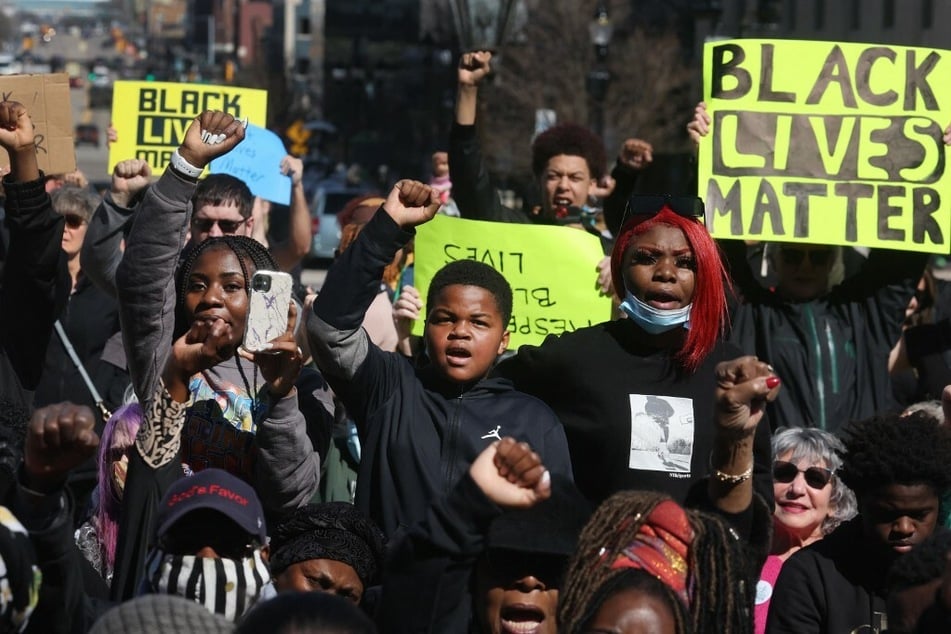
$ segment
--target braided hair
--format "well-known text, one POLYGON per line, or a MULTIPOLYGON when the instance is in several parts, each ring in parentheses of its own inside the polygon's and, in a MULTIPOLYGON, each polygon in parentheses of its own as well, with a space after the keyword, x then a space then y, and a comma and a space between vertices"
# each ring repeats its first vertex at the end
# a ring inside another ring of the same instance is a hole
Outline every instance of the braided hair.
POLYGON ((175 339, 184 334, 191 325, 185 310, 185 296, 187 292, 187 282, 198 259, 207 251, 215 249, 230 249, 236 257, 241 267, 246 292, 250 294, 251 277, 255 271, 263 269, 278 270, 278 266, 268 249, 252 238, 239 235, 226 235, 207 239, 189 251, 180 264, 176 278, 176 289, 177 295, 175 339))
MULTIPOLYGON (((684 605, 672 588, 667 588, 668 603, 675 618, 677 634, 691 632, 721 632, 725 634, 747 634, 753 631, 752 612, 755 575, 748 565, 737 535, 718 517, 687 509, 686 514, 693 533, 687 556, 688 606, 684 605)), ((597 509, 580 536, 577 550, 569 566, 560 596, 558 612, 559 631, 569 634, 582 632, 606 600, 619 591, 638 586, 631 579, 631 568, 613 568, 609 565, 632 543, 650 514, 658 504, 671 499, 657 492, 629 490, 617 493, 609 498, 597 509)))

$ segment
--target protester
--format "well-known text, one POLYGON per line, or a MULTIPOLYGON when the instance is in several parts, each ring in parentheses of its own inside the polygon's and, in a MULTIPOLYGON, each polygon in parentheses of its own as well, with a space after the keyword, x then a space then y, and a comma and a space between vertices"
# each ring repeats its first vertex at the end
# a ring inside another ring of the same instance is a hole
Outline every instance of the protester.
POLYGON ((52 334, 54 321, 64 305, 68 290, 59 282, 61 243, 66 219, 54 211, 49 195, 44 190, 42 174, 38 168, 34 143, 34 127, 27 108, 16 101, 1 101, 0 106, 0 144, 7 153, 10 163, 10 171, 4 178, 6 227, 10 230, 10 248, 6 258, 0 290, 0 411, 3 415, 3 426, 12 429, 23 429, 34 399, 34 393, 40 381, 47 346, 52 334))
POLYGON ((715 632, 731 634, 752 632, 752 590, 755 584, 755 567, 748 559, 735 533, 719 518, 696 511, 686 510, 663 494, 643 491, 622 491, 611 496, 597 509, 581 534, 577 551, 569 567, 559 607, 559 633, 564 634, 623 631, 646 631, 682 634, 689 632, 715 632))
POLYGON ((254 220, 252 236, 270 250, 281 270, 292 274, 295 278, 299 280, 300 264, 310 251, 312 236, 310 210, 305 195, 303 183, 303 162, 298 158, 288 154, 279 163, 279 173, 291 179, 291 197, 289 205, 278 204, 255 195, 252 207, 252 216, 254 220))
MULTIPOLYGON (((231 149, 243 136, 243 127, 228 114, 208 111, 192 123, 179 150, 187 166, 173 164, 147 192, 129 236, 127 250, 117 272, 120 307, 130 367, 149 425, 140 430, 136 453, 130 461, 123 513, 123 532, 118 541, 123 574, 117 565, 111 594, 117 598, 133 595, 144 552, 135 546, 148 529, 151 510, 164 489, 147 483, 179 476, 183 460, 193 470, 219 466, 248 480, 257 488, 268 512, 279 516, 309 502, 317 490, 319 467, 300 409, 295 384, 301 371, 302 357, 293 337, 297 309, 289 305, 287 332, 271 342, 268 352, 236 355, 244 334, 251 275, 258 269, 275 269, 273 260, 260 244, 244 236, 225 236, 208 239, 193 248, 174 276, 188 206, 200 167, 231 149), (129 501, 129 491, 135 470, 148 474, 137 491, 136 506, 129 501), (216 146, 202 142, 201 129, 225 135, 225 140, 216 146), (163 298, 161 306, 156 306, 156 296, 163 298)), ((330 426, 330 414, 315 404, 314 414, 322 412, 330 426)))
POLYGON ((353 505, 346 502, 330 502, 304 506, 293 512, 274 527, 270 543, 270 568, 276 590, 280 592, 324 592, 338 595, 359 605, 368 588, 378 584, 383 565, 385 539, 381 530, 353 505))
POLYGON ((146 594, 133 598, 111 609, 95 622, 89 634, 125 634, 132 632, 143 634, 166 634, 171 631, 177 634, 231 634, 234 630, 234 623, 224 617, 211 613, 203 606, 190 599, 178 596, 146 594))
POLYGON ((576 544, 578 534, 590 514, 591 508, 567 477, 550 474, 528 444, 506 437, 482 451, 456 486, 432 505, 424 520, 412 527, 391 548, 384 580, 382 622, 387 632, 530 632, 545 634, 557 631, 556 608, 564 570, 576 544))
MULTIPOLYGON (((458 70, 458 89, 454 121, 450 134, 449 164, 454 200, 462 217, 490 221, 568 225, 584 229, 581 212, 587 207, 592 190, 606 174, 606 158, 602 140, 585 127, 574 123, 563 123, 552 127, 536 137, 532 145, 532 170, 541 193, 541 205, 532 209, 528 214, 502 206, 497 193, 491 185, 478 142, 475 125, 478 106, 478 88, 491 71, 492 52, 474 51, 462 54, 458 70)), ((652 158, 652 147, 643 141, 632 139, 625 142, 615 170, 636 171, 650 163, 652 158)), ((597 266, 599 287, 604 294, 612 294, 609 257, 605 257, 597 266)))
POLYGON ((371 344, 361 325, 367 309, 378 291, 383 269, 412 235, 414 227, 433 218, 439 205, 433 190, 420 182, 399 181, 357 239, 331 267, 307 324, 317 364, 357 424, 362 450, 356 505, 381 526, 387 536, 422 519, 433 499, 449 490, 484 447, 505 433, 527 441, 540 453, 553 473, 571 473, 562 427, 543 403, 514 391, 507 381, 485 378, 497 358, 507 347, 509 337, 506 328, 511 312, 511 290, 503 277, 486 265, 471 261, 452 262, 435 275, 429 290, 425 337, 430 365, 417 371, 398 353, 385 353, 371 344))
POLYGON ((942 634, 951 630, 951 558, 951 530, 939 529, 909 553, 895 562, 888 574, 887 621, 889 634, 942 634))
POLYGON ((841 453, 845 450, 840 440, 828 432, 812 428, 789 428, 777 432, 772 439, 774 495, 776 503, 773 519, 773 537, 769 555, 761 571, 756 593, 755 630, 758 634, 764 633, 773 587, 783 564, 794 552, 823 538, 844 521, 851 519, 856 513, 855 496, 836 474, 842 465, 841 453))
POLYGON ((836 475, 855 493, 860 515, 841 525, 823 539, 797 552, 785 562, 777 580, 769 610, 766 633, 848 632, 869 628, 874 632, 885 629, 886 576, 890 566, 931 535, 939 521, 939 501, 951 486, 951 474, 947 467, 951 458, 951 430, 926 415, 919 413, 904 417, 889 415, 852 423, 845 428, 843 465, 836 475))
POLYGON ((119 408, 106 423, 100 441, 98 453, 98 484, 93 496, 92 514, 76 531, 76 541, 83 555, 108 584, 112 581, 123 493, 131 448, 142 420, 142 410, 138 403, 130 403, 119 408))
MULTIPOLYGON (((766 289, 757 282, 746 258, 746 246, 739 240, 721 240, 720 245, 729 262, 732 280, 744 299, 732 305, 730 341, 772 364, 783 379, 787 388, 769 410, 772 427, 813 426, 834 431, 844 422, 866 418, 886 409, 896 408, 888 372, 888 355, 901 335, 904 311, 915 290, 929 256, 920 252, 874 249, 858 273, 844 280, 832 278, 833 268, 841 259, 842 247, 817 244, 770 244, 767 249, 778 278, 775 290, 766 289)), ((697 144, 710 131, 710 118, 701 102, 687 130, 697 144)), ((951 143, 951 127, 945 141, 951 143)))
MULTIPOLYGON (((725 482, 752 478, 763 501, 772 502, 768 425, 758 426, 750 439, 755 447, 748 463, 729 463, 735 437, 714 423, 713 400, 717 363, 742 356, 740 350, 720 339, 727 322, 726 299, 729 288, 716 246, 702 224, 703 207, 699 199, 632 198, 631 215, 617 239, 610 262, 614 285, 623 299, 621 306, 628 317, 546 338, 540 346, 522 346, 516 355, 498 364, 496 375, 511 379, 517 388, 542 399, 554 410, 564 426, 578 487, 595 504, 617 491, 634 488, 662 491, 683 503, 691 487, 709 472, 719 472, 725 482)), ((779 384, 779 376, 771 375, 772 388, 779 384)))

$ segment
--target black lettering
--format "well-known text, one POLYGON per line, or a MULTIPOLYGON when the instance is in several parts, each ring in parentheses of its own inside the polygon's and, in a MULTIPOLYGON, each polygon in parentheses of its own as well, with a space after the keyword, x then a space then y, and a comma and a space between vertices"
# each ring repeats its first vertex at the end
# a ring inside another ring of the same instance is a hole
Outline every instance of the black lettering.
POLYGON ((13 95, 13 91, 7 92, 3 91, 5 92, 0 93, 1 95, 2 93, 2 99, 0 99, 0 101, 4 102, 9 101, 12 95, 13 95))
POLYGON ((921 97, 926 109, 931 110, 938 110, 938 104, 933 92, 927 81, 927 75, 934 69, 940 58, 933 50, 920 65, 915 66, 915 50, 907 50, 906 55, 906 81, 903 108, 907 111, 916 110, 916 92, 921 92, 921 97))
POLYGON ((795 103, 795 93, 779 91, 775 93, 772 89, 773 73, 773 63, 774 45, 764 43, 761 47, 761 66, 758 99, 760 101, 795 103))
POLYGON ((750 73, 739 66, 745 60, 745 53, 740 45, 733 44, 725 44, 714 47, 712 65, 712 98, 727 99, 738 99, 748 94, 751 89, 752 81, 750 73), (737 87, 728 91, 723 88, 723 79, 727 76, 735 77, 737 83, 737 87), (729 61, 724 61, 727 53, 731 55, 729 61))
POLYGON ((896 185, 880 185, 878 188, 878 237, 880 240, 903 241, 905 236, 904 230, 900 229, 895 229, 889 226, 890 219, 894 217, 900 217, 902 214, 902 208, 891 204, 891 199, 895 197, 903 197, 905 194, 905 187, 896 185))
POLYGON ((446 259, 444 263, 455 261, 459 259, 454 252, 461 248, 459 245, 449 244, 444 245, 444 255, 446 259))
POLYGON ((492 254, 489 250, 485 250, 482 255, 481 259, 479 261, 488 265, 497 270, 499 269, 494 260, 492 254))
POLYGON ((513 301, 519 301, 524 304, 528 302, 528 290, 524 288, 513 288, 513 301), (517 297, 521 292, 521 300, 518 300, 517 297))
POLYGON ((783 193, 788 196, 792 196, 796 199, 794 221, 794 236, 804 238, 809 236, 809 196, 821 196, 823 197, 827 195, 827 188, 825 184, 819 183, 785 183, 783 187, 783 193))
POLYGON ((36 154, 46 154, 48 153, 47 149, 45 145, 45 136, 41 134, 34 134, 34 144, 36 154))
POLYGON ((513 252, 508 255, 514 256, 517 261, 517 272, 522 274, 523 270, 523 252, 513 252))
POLYGON ((898 93, 891 89, 881 93, 874 93, 870 86, 870 75, 875 62, 879 59, 885 58, 894 63, 896 56, 895 51, 887 47, 880 46, 867 48, 860 55, 857 63, 855 80, 857 93, 861 99, 869 105, 884 106, 896 103, 898 99, 898 93))
POLYGON ((874 194, 874 188, 872 185, 863 183, 837 183, 834 188, 835 195, 845 197, 847 201, 846 204, 846 215, 845 238, 847 242, 855 242, 858 240, 857 231, 857 220, 858 198, 871 198, 874 194))
POLYGON ((230 114, 237 118, 241 117, 240 95, 222 95, 222 102, 221 110, 230 114))
POLYGON ((546 287, 532 289, 532 296, 537 302, 539 306, 547 308, 555 305, 557 303, 550 300, 550 289, 546 287))
POLYGON ((141 112, 155 112, 157 109, 156 105, 157 97, 157 89, 148 88, 140 90, 138 110, 141 112))
POLYGON ((836 44, 830 52, 825 61, 818 77, 806 101, 807 104, 818 104, 823 96, 830 83, 834 82, 838 84, 842 95, 843 104, 850 108, 856 108, 857 106, 850 79, 848 65, 840 47, 836 44))
POLYGON ((189 90, 182 91, 181 106, 182 112, 190 112, 197 116, 202 113, 199 109, 199 94, 197 91, 189 90))
POLYGON ((526 317, 523 323, 518 328, 518 333, 527 335, 532 333, 530 322, 528 317, 526 317))
POLYGON ((914 242, 919 244, 924 243, 926 236, 933 244, 940 244, 944 241, 940 226, 932 216, 940 207, 941 199, 938 191, 930 187, 915 187, 912 191, 913 226, 912 231, 912 238, 914 242))
POLYGON ((743 231, 741 200, 741 189, 739 180, 735 180, 726 196, 724 197, 716 180, 711 178, 708 183, 707 194, 705 200, 707 211, 706 218, 708 229, 712 230, 714 217, 718 215, 723 216, 730 215, 730 233, 734 235, 741 235, 743 231))
POLYGON ((536 334, 546 335, 550 332, 547 326, 547 319, 543 318, 537 318, 535 321, 535 330, 536 334))
POLYGON ((772 233, 777 236, 785 235, 782 219, 782 211, 778 197, 771 183, 767 179, 762 179, 757 193, 749 233, 756 235, 763 233, 763 226, 764 216, 768 214, 772 233))

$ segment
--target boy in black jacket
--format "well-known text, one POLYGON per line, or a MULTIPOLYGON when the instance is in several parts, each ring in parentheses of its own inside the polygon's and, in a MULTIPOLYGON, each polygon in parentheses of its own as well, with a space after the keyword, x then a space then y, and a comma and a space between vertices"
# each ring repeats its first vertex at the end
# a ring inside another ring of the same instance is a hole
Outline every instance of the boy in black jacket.
POLYGON ((483 448, 505 435, 531 443, 554 473, 572 476, 564 430, 550 409, 536 398, 515 391, 509 380, 485 378, 499 355, 506 349, 509 337, 506 329, 511 313, 511 290, 502 276, 484 264, 468 261, 450 263, 435 275, 427 297, 425 339, 430 365, 417 370, 398 353, 385 353, 371 344, 360 323, 377 292, 383 269, 414 234, 414 227, 431 219, 439 207, 438 197, 432 188, 416 181, 399 181, 353 245, 331 267, 307 325, 318 366, 358 424, 362 453, 355 503, 391 537, 397 529, 423 519, 431 501, 454 485, 483 448))

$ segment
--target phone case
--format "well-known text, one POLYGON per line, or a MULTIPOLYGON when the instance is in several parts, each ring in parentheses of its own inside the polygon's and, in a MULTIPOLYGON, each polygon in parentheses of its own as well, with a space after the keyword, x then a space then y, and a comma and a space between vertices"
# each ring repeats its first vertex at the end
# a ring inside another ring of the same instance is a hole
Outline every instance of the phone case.
POLYGON ((243 347, 247 350, 253 352, 264 350, 267 343, 277 337, 283 335, 287 328, 289 303, 291 299, 293 280, 289 274, 281 272, 259 270, 252 277, 250 298, 243 347), (261 281, 265 278, 270 280, 269 289, 261 289, 261 281))

